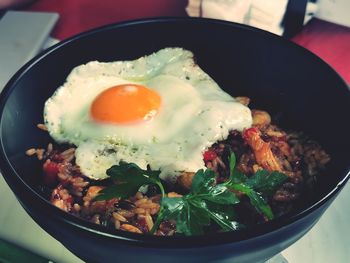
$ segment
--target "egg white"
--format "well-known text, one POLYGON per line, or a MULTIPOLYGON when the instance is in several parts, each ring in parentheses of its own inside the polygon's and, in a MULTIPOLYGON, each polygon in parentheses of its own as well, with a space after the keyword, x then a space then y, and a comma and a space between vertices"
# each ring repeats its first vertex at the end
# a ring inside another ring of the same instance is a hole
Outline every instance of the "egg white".
POLYGON ((94 61, 77 67, 71 72, 64 85, 59 88, 45 104, 44 115, 45 122, 51 136, 58 142, 65 142, 77 145, 76 156, 76 163, 80 166, 82 173, 91 178, 102 179, 107 177, 106 170, 121 160, 135 163, 144 169, 148 164, 153 169, 161 169, 163 179, 175 180, 177 173, 184 171, 196 171, 204 166, 202 154, 205 149, 217 141, 226 139, 230 130, 242 130, 252 125, 251 113, 249 109, 236 101, 224 91, 202 70, 194 62, 192 52, 179 48, 167 48, 133 61, 122 61, 103 63, 94 61), (92 102, 99 93, 113 86, 126 83, 140 84, 154 90, 160 95, 162 102, 159 112, 152 121, 138 122, 126 125, 120 125, 95 122, 90 118, 89 111, 92 102))

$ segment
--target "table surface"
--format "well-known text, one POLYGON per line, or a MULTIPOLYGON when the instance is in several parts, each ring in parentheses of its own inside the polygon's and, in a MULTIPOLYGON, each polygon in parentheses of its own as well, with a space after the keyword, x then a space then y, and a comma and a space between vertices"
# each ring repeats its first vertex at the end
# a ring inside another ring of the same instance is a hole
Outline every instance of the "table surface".
MULTIPOLYGON (((110 0, 105 0, 101 1, 91 0, 78 1, 66 0, 55 1, 49 0, 38 0, 24 10, 41 11, 48 11, 60 13, 60 19, 52 35, 60 40, 65 39, 76 34, 102 25, 134 19, 150 17, 169 16, 187 16, 185 9, 187 4, 187 0, 110 0)), ((350 28, 345 27, 326 22, 318 19, 314 19, 308 23, 300 33, 293 38, 293 41, 313 52, 329 64, 350 84, 350 28)))

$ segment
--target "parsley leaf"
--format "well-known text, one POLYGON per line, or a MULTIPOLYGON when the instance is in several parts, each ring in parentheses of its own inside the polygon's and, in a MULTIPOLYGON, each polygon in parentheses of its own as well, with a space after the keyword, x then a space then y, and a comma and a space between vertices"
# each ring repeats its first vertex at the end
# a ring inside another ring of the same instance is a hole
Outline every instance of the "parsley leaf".
POLYGON ((161 221, 168 220, 176 220, 176 232, 186 235, 199 235, 204 233, 204 228, 210 225, 212 220, 216 222, 223 230, 235 230, 240 226, 235 220, 233 204, 237 204, 239 200, 236 195, 225 186, 221 184, 217 185, 215 183, 215 172, 209 169, 204 170, 200 169, 194 176, 190 193, 181 197, 172 198, 164 197, 161 201, 161 210, 151 232, 152 234, 157 229, 161 221))
POLYGON ((269 220, 273 219, 274 217, 273 213, 270 207, 263 197, 262 198, 261 194, 255 191, 250 187, 242 183, 238 183, 240 184, 234 184, 230 185, 231 188, 244 194, 247 195, 250 200, 250 202, 260 214, 264 214, 269 220))
POLYGON ((265 215, 267 219, 272 220, 274 217, 272 210, 262 195, 268 196, 272 195, 285 181, 289 177, 282 173, 275 171, 271 172, 264 170, 260 170, 253 175, 249 178, 235 168, 236 158, 233 152, 231 152, 229 157, 230 173, 230 177, 228 181, 223 183, 228 187, 236 191, 238 191, 244 194, 249 198, 252 205, 259 213, 265 215))
POLYGON ((160 171, 143 170, 140 167, 133 163, 128 163, 121 161, 119 165, 115 165, 108 169, 106 173, 113 179, 116 183, 100 191, 98 195, 94 199, 95 201, 108 200, 114 198, 127 198, 133 195, 138 191, 141 186, 146 185, 154 184, 158 185, 164 196, 164 188, 159 178, 160 171))
POLYGON ((202 199, 210 201, 221 204, 235 204, 239 202, 239 200, 236 195, 229 191, 226 186, 221 184, 215 185, 216 180, 216 176, 215 172, 210 169, 205 169, 207 170, 200 169, 195 175, 192 181, 191 192, 190 192, 192 196, 196 196, 202 199))
POLYGON ((207 208, 207 212, 214 221, 225 231, 236 230, 243 227, 243 225, 236 222, 236 214, 233 206, 228 206, 217 204, 210 202, 206 202, 207 208))
POLYGON ((210 219, 207 214, 203 212, 199 207, 199 209, 190 202, 186 198, 182 197, 173 197, 175 198, 164 197, 161 201, 162 206, 157 219, 151 231, 149 232, 153 233, 158 227, 161 222, 165 220, 176 220, 176 230, 178 233, 182 233, 186 235, 194 235, 203 234, 203 226, 208 226, 210 223, 210 219))
POLYGON ((241 172, 235 167, 236 165, 236 158, 234 153, 230 151, 229 160, 230 177, 227 183, 239 183, 244 182, 248 179, 246 175, 241 172))
POLYGON ((267 196, 269 196, 273 195, 280 186, 285 182, 288 177, 288 176, 282 173, 275 171, 271 172, 271 173, 265 170, 259 170, 251 177, 245 182, 246 184, 247 185, 267 196))
POLYGON ((161 222, 167 220, 176 220, 176 232, 186 235, 199 235, 204 233, 205 228, 210 226, 213 221, 225 231, 236 230, 244 226, 236 221, 237 217, 233 206, 241 201, 234 192, 241 192, 249 198, 252 205, 258 212, 270 220, 274 218, 272 211, 265 198, 272 195, 285 181, 288 177, 284 174, 279 172, 271 172, 264 170, 259 171, 249 178, 236 168, 236 157, 232 151, 229 157, 230 178, 224 183, 216 184, 216 173, 210 169, 205 170, 201 169, 197 171, 193 178, 190 193, 181 197, 176 197, 172 198, 166 197, 163 185, 159 177, 160 171, 143 170, 134 163, 121 162, 107 170, 107 173, 115 183, 99 192, 98 196, 95 197, 95 201, 104 200, 108 200, 112 198, 127 198, 134 195, 142 185, 158 185, 162 194, 161 205, 156 222, 150 232, 152 234, 157 230, 161 222))

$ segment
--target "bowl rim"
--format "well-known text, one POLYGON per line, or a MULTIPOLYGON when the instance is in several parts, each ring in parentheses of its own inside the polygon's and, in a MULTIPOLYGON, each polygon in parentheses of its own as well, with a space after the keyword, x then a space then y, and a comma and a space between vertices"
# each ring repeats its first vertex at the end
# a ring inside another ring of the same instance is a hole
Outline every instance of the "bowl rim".
MULTIPOLYGON (((86 221, 61 210, 53 205, 25 182, 12 166, 7 156, 3 146, 4 137, 0 136, 0 168, 7 183, 17 196, 22 194, 15 191, 16 183, 28 190, 28 192, 38 203, 46 209, 45 213, 65 223, 87 232, 118 241, 155 248, 191 248, 225 244, 229 243, 246 241, 253 238, 262 237, 279 229, 289 225, 305 217, 322 206, 338 193, 343 188, 350 176, 350 164, 345 172, 343 177, 334 188, 319 200, 315 201, 305 209, 295 214, 280 217, 266 223, 245 229, 220 233, 210 234, 206 234, 204 239, 202 235, 196 236, 177 236, 163 237, 132 233, 119 230, 110 230, 104 227, 86 221)), ((153 18, 139 19, 109 24, 80 33, 58 43, 42 52, 33 58, 20 68, 5 86, 0 95, 0 115, 2 120, 5 105, 8 98, 16 86, 16 83, 34 66, 52 53, 59 49, 63 48, 71 43, 97 33, 111 30, 143 24, 166 23, 203 23, 216 24, 222 26, 239 28, 259 34, 264 38, 272 39, 274 41, 278 41, 297 49, 305 55, 310 56, 319 63, 325 64, 339 79, 349 92, 349 87, 339 74, 323 60, 308 50, 286 39, 269 32, 249 26, 222 20, 204 18, 182 17, 157 17, 153 18)), ((0 123, 0 130, 2 130, 2 121, 0 123)))

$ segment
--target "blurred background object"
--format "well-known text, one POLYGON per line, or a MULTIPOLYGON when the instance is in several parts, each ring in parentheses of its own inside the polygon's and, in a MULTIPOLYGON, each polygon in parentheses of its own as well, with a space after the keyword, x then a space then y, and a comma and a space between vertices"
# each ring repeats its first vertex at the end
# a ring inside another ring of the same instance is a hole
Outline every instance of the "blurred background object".
POLYGON ((313 52, 328 63, 350 84, 350 0, 188 0, 186 11, 189 16, 198 17, 206 17, 220 19, 245 24, 265 30, 266 30, 278 35, 282 35, 313 52))
POLYGON ((200 17, 205 17, 225 20, 245 24, 269 31, 278 35, 283 35, 287 37, 292 37, 302 30, 303 26, 307 23, 314 17, 341 25, 350 27, 350 18, 349 14, 350 8, 350 0, 189 0, 186 9, 189 16, 200 17))
POLYGON ((317 10, 317 5, 314 0, 246 0, 189 0, 186 10, 190 16, 196 16, 220 19, 245 24, 269 31, 278 35, 284 35, 290 37, 294 35, 310 20, 317 10))
POLYGON ((43 263, 47 263, 50 261, 38 255, 37 255, 30 251, 18 246, 4 240, 0 239, 0 262, 8 263, 15 262, 28 262, 43 263))
POLYGON ((0 9, 9 9, 23 7, 23 6, 32 2, 36 0, 0 0, 0 9))
POLYGON ((55 13, 39 12, 7 11, 0 21, 0 36, 1 34, 0 43, 0 92, 12 75, 24 64, 42 50, 52 30, 58 19, 59 15, 55 13))
POLYGON ((125 21, 135 19, 165 16, 187 16, 185 9, 188 0, 105 0, 101 1, 91 0, 36 0, 30 7, 29 5, 27 10, 42 12, 56 12, 60 14, 60 19, 55 30, 53 32, 53 37, 62 40, 84 31, 104 25, 112 23, 125 21))
POLYGON ((319 9, 315 16, 318 17, 318 18, 341 25, 345 26, 350 27, 350 13, 349 15, 350 7, 350 1, 348 0, 318 0, 319 9))

